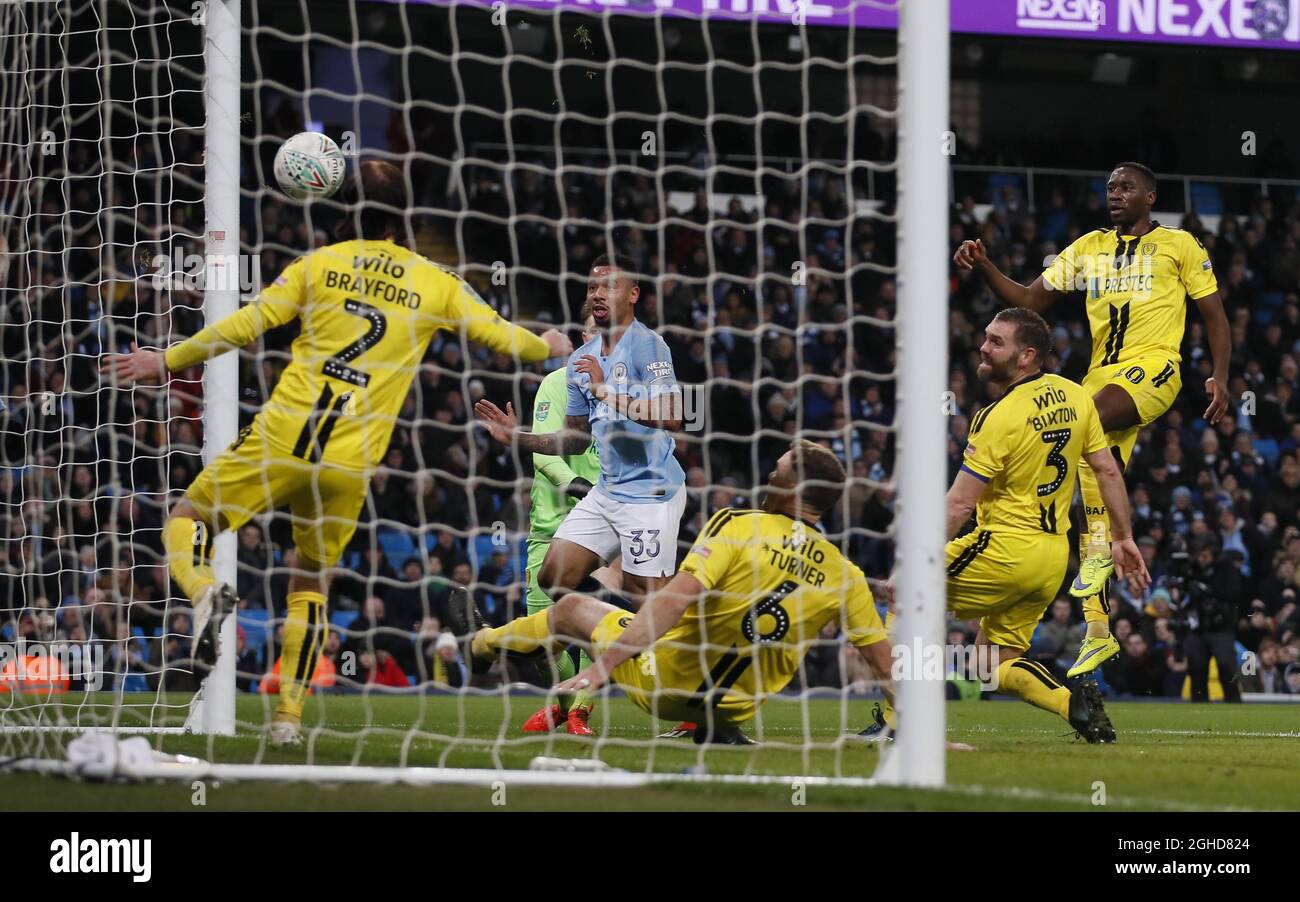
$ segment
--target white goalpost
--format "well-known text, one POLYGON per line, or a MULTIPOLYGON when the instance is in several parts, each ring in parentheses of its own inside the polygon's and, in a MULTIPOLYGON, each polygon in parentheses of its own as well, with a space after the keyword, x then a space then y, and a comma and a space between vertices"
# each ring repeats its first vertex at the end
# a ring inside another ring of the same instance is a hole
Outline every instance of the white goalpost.
MULTIPOLYGON (((237 311, 239 305, 240 243, 239 191, 240 177, 240 0, 210 0, 206 8, 204 101, 206 110, 205 149, 205 266, 204 321, 210 325, 237 311)), ((236 650, 236 616, 232 611, 220 626, 220 648, 218 658, 191 710, 185 726, 192 732, 214 735, 235 734, 236 650)), ((204 463, 209 463, 235 439, 238 428, 239 360, 228 353, 208 362, 205 374, 205 426, 204 463)), ((237 583, 235 534, 227 530, 213 538, 212 563, 215 578, 232 586, 237 583)))
MULTIPOLYGON (((942 399, 948 376, 948 345, 942 333, 936 341, 935 324, 947 323, 948 294, 946 262, 950 141, 948 111, 949 49, 949 0, 901 3, 899 34, 899 313, 897 324, 899 351, 898 429, 903 449, 897 476, 900 506, 897 528, 896 643, 914 652, 903 659, 918 665, 916 650, 943 649, 946 614, 944 510, 947 424, 942 399)), ((881 782, 941 787, 945 778, 945 681, 916 668, 896 684, 901 725, 895 748, 885 756, 877 775, 881 782)))
POLYGON ((716 508, 756 506, 773 457, 797 434, 829 444, 849 472, 849 490, 824 523, 827 537, 865 570, 879 601, 893 561, 899 646, 943 649, 945 620, 944 519, 947 420, 948 0, 897 0, 897 31, 859 13, 896 8, 873 0, 848 0, 829 22, 692 5, 632 11, 559 1, 554 8, 441 0, 206 0, 68 0, 0 6, 0 328, 22 319, 22 360, 0 379, 4 404, 34 412, 47 393, 72 407, 58 438, 27 439, 21 461, 0 461, 0 541, 20 543, 24 570, 0 585, 0 644, 49 620, 48 644, 104 650, 106 686, 0 692, 0 763, 40 773, 145 778, 442 784, 640 787, 685 781, 762 785, 943 787, 945 779, 945 682, 917 666, 897 679, 899 730, 892 746, 857 741, 880 694, 838 625, 812 640, 792 690, 772 695, 746 727, 774 763, 657 737, 674 724, 616 719, 631 703, 616 693, 600 696, 591 741, 520 735, 520 722, 549 698, 500 665, 476 684, 438 651, 438 608, 451 584, 469 584, 496 623, 524 610, 531 459, 493 446, 474 425, 474 400, 508 396, 526 422, 546 367, 507 366, 453 333, 437 338, 422 363, 329 595, 330 634, 304 715, 305 746, 290 754, 268 747, 286 586, 295 559, 286 516, 268 513, 212 539, 214 576, 240 589, 242 607, 223 622, 218 663, 196 693, 179 625, 189 604, 166 575, 157 532, 168 507, 264 403, 288 361, 291 334, 269 333, 249 348, 223 355, 160 390, 101 385, 90 362, 135 340, 165 347, 234 312, 296 257, 331 239, 329 218, 279 193, 269 163, 277 145, 296 131, 327 132, 350 158, 388 159, 402 167, 412 201, 408 234, 416 251, 459 273, 505 318, 537 329, 575 324, 592 258, 615 248, 646 268, 644 316, 672 347, 679 376, 705 398, 705 428, 677 436, 690 494, 678 561, 716 508), (68 761, 73 733, 149 733, 148 753, 107 743, 68 761), (184 254, 203 254, 202 290, 172 284, 184 254), (48 128, 67 149, 47 158, 31 151, 48 128), (385 655, 408 684, 378 682, 385 655), (52 197, 70 211, 48 220, 52 197), (95 73, 69 79, 64 64, 95 73))

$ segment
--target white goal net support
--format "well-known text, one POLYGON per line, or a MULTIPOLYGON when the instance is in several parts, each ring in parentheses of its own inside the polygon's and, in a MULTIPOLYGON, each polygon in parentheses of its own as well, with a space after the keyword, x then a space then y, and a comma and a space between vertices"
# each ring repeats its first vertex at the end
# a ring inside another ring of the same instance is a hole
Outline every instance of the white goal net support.
MULTIPOLYGON (((233 700, 234 719, 188 716, 199 676, 189 659, 188 604, 167 574, 160 522, 200 469, 260 409, 287 363, 295 326, 274 330, 218 366, 176 374, 167 388, 119 388, 98 377, 99 354, 179 341, 215 318, 212 249, 227 241, 226 273, 246 301, 296 257, 333 240, 335 220, 278 192, 270 165, 279 143, 300 130, 329 133, 351 159, 393 160, 409 179, 409 245, 460 274, 505 318, 534 328, 577 327, 591 261, 604 252, 627 255, 643 275, 638 317, 667 341, 686 397, 686 425, 674 440, 688 482, 678 561, 718 508, 755 506, 776 459, 797 436, 829 445, 851 478, 822 529, 879 589, 896 572, 900 620, 896 635, 941 644, 944 341, 947 177, 947 2, 922 3, 900 31, 876 26, 888 3, 766 4, 758 13, 671 2, 606 10, 581 4, 211 0, 207 3, 76 0, 0 4, 0 313, 4 344, 5 461, 0 462, 0 626, 11 660, 54 662, 0 677, 0 757, 56 771, 76 730, 157 731, 152 750, 202 758, 184 765, 131 762, 136 775, 484 782, 529 765, 578 771, 533 779, 636 783, 705 771, 720 779, 867 782, 879 754, 849 737, 869 724, 879 688, 834 621, 809 646, 798 676, 744 727, 760 751, 727 757, 676 739, 615 691, 598 696, 592 738, 521 734, 521 721, 548 702, 548 674, 509 665, 475 677, 442 635, 448 590, 467 584, 494 625, 525 614, 531 456, 492 443, 472 415, 480 397, 529 415, 546 365, 523 365, 443 332, 425 354, 328 595, 329 626, 303 718, 306 746, 286 751, 267 746, 294 551, 288 514, 269 511, 218 541, 214 560, 241 597, 203 697, 233 700), (238 103, 212 100, 215 16, 240 35, 214 51, 239 61, 238 103), (79 672, 55 653, 71 649, 94 668, 79 672), (235 129, 235 152, 212 143, 235 129)), ((887 780, 942 783, 942 687, 929 680, 899 682, 907 724, 887 780)))

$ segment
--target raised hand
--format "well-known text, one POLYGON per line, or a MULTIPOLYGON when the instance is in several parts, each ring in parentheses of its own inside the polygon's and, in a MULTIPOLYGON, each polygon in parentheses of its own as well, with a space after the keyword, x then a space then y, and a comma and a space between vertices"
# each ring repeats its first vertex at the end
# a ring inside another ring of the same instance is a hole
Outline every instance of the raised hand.
POLYGON ((539 336, 546 342, 552 357, 566 357, 572 353, 573 349, 571 340, 562 332, 556 329, 548 329, 539 336))
POLYGON ((99 369, 100 374, 113 377, 118 383, 129 385, 140 383, 160 383, 164 381, 168 372, 165 361, 165 351, 141 349, 132 341, 130 354, 107 354, 102 360, 99 369))
POLYGON ((971 270, 988 262, 987 252, 981 239, 963 241, 954 255, 954 262, 960 269, 971 270))
POLYGON ((481 399, 475 405, 474 410, 477 417, 486 427, 494 440, 507 445, 513 443, 518 427, 517 419, 512 405, 509 401, 504 412, 488 399, 481 399))
POLYGON ((1127 579, 1131 590, 1138 594, 1143 593, 1150 584, 1150 575, 1139 549, 1132 538, 1112 541, 1111 545, 1116 577, 1120 579, 1127 579))
POLYGON ((1214 425, 1220 421, 1226 411, 1228 403, 1228 391, 1225 383, 1216 378, 1212 377, 1205 381, 1206 392, 1210 398, 1210 402, 1203 416, 1209 424, 1214 425))
POLYGON ((574 368, 576 372, 587 375, 590 381, 588 388, 594 394, 597 387, 605 382, 604 373, 597 358, 591 355, 585 355, 575 363, 574 368))

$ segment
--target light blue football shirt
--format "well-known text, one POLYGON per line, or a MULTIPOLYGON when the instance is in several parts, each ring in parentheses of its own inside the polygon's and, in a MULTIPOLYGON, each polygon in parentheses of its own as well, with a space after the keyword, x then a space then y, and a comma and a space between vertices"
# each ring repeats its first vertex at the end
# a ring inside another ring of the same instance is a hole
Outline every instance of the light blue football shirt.
POLYGON ((635 399, 652 398, 667 394, 680 394, 669 349, 660 336, 637 320, 628 329, 608 356, 602 356, 603 337, 599 335, 575 350, 568 360, 566 371, 568 386, 567 415, 587 415, 600 457, 601 475, 596 489, 618 501, 629 503, 659 503, 671 498, 684 483, 684 472, 674 456, 674 442, 665 430, 644 426, 626 418, 595 398, 589 390, 590 378, 575 370, 575 365, 583 356, 590 355, 598 358, 607 384, 620 395, 628 395, 635 399))

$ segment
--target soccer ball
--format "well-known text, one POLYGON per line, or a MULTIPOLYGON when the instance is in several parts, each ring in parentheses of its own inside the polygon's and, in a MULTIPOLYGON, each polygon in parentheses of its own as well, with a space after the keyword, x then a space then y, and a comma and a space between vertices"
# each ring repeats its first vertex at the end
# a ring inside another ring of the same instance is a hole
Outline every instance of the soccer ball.
POLYGON ((280 188, 290 197, 301 200, 313 197, 328 197, 335 194, 344 181, 346 164, 344 156, 334 141, 324 134, 313 132, 302 132, 290 138, 278 149, 274 161, 273 170, 280 188))

